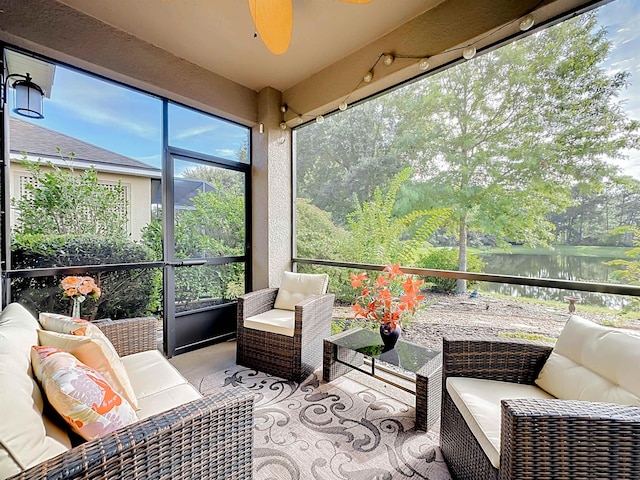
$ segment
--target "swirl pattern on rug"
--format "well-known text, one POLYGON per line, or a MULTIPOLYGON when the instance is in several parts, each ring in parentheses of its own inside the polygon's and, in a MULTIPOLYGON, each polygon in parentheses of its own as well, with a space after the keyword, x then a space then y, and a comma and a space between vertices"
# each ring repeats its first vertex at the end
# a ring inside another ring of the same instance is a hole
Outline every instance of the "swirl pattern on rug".
POLYGON ((204 394, 224 388, 242 386, 255 394, 254 431, 254 479, 311 480, 329 480, 416 479, 447 480, 451 479, 439 448, 437 431, 423 432, 414 430, 415 408, 343 376, 330 383, 320 381, 316 373, 300 384, 238 366, 233 369, 207 376, 201 382, 200 391, 204 394))

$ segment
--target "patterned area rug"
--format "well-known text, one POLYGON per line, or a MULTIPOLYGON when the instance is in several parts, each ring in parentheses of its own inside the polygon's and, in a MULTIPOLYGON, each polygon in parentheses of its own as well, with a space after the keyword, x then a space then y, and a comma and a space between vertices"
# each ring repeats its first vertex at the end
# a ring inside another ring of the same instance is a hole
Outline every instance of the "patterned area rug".
POLYGON ((438 446, 438 433, 435 429, 429 432, 415 431, 414 426, 415 413, 412 407, 344 376, 330 383, 319 380, 316 374, 299 384, 239 366, 229 370, 204 377, 199 387, 203 394, 238 385, 244 386, 255 394, 254 479, 259 480, 273 479, 294 480, 367 480, 416 479, 447 480, 451 479, 438 446))

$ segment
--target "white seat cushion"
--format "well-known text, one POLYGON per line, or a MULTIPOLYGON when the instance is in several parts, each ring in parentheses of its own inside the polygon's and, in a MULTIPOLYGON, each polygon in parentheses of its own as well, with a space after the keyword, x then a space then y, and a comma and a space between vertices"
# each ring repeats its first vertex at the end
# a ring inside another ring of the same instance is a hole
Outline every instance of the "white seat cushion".
POLYGON ((295 318, 295 311, 277 309, 273 309, 266 312, 247 318, 244 323, 245 328, 249 328, 253 329, 292 337, 294 336, 295 318))
POLYGON ((184 404, 202 397, 198 390, 193 387, 164 356, 159 350, 149 350, 122 357, 122 361, 127 372, 137 398, 140 410, 136 412, 140 420, 159 413, 167 411, 184 404))
POLYGON ((608 402, 636 406, 640 406, 640 376, 637 371, 640 364, 640 337, 631 335, 627 331, 610 327, 605 327, 577 316, 572 316, 564 327, 550 356, 544 365, 536 381, 539 386, 557 398, 598 402, 608 402))
POLYGON ((288 272, 284 272, 273 308, 287 310, 295 310, 295 305, 302 301, 311 295, 319 295, 327 292, 329 278, 327 274, 307 274, 288 272))
POLYGON ((191 384, 186 384, 176 385, 156 393, 139 398, 139 405, 140 409, 137 413, 139 419, 143 419, 172 409, 176 407, 203 397, 191 384))
POLYGON ((499 468, 500 456, 501 405, 501 400, 505 399, 526 398, 549 399, 555 398, 537 386, 472 378, 458 377, 448 377, 446 383, 447 391, 468 425, 471 431, 494 467, 499 468))
POLYGON ((164 356, 159 350, 150 350, 122 357, 122 361, 126 370, 137 398, 140 399, 171 388, 178 385, 188 384, 188 382, 164 356))

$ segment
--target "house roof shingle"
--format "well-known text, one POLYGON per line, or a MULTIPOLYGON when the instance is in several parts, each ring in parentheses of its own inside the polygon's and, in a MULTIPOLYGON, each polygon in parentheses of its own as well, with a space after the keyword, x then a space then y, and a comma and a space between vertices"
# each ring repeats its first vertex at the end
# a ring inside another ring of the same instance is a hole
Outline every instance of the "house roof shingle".
POLYGON ((24 152, 31 156, 36 156, 50 158, 60 158, 57 148, 61 147, 62 153, 66 155, 70 152, 75 152, 75 160, 97 165, 104 165, 123 166, 148 170, 161 171, 156 167, 99 147, 52 130, 16 118, 10 117, 10 135, 9 140, 11 152, 20 154, 24 152))

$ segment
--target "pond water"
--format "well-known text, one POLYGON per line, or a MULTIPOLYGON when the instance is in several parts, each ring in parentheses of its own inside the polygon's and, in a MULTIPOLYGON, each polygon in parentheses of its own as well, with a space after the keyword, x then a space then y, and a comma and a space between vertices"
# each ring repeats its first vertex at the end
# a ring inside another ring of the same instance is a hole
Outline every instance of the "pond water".
MULTIPOLYGON (((612 266, 604 265, 612 258, 607 258, 567 255, 556 253, 548 254, 488 253, 479 255, 485 263, 484 272, 500 274, 542 278, 584 281, 599 283, 614 283, 611 278, 611 273, 618 268, 612 266)), ((630 301, 629 297, 578 291, 528 286, 483 282, 479 291, 495 293, 512 296, 518 296, 565 302, 564 296, 576 296, 580 298, 580 303, 590 305, 620 309, 627 305, 630 301)))

